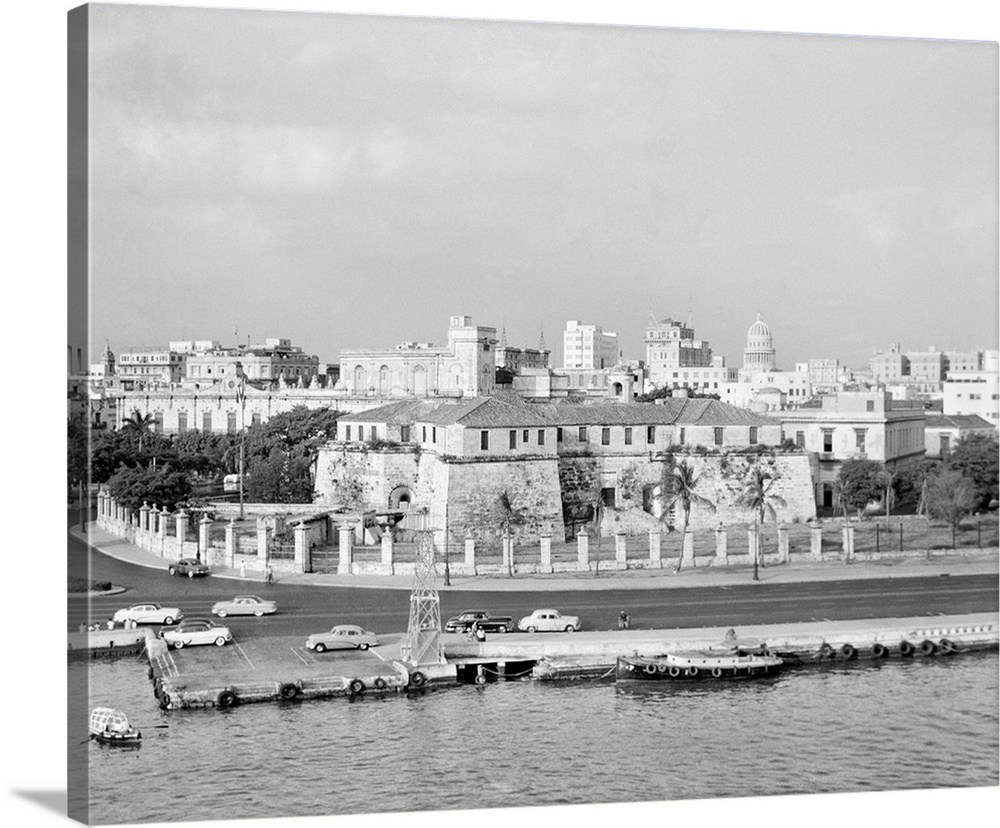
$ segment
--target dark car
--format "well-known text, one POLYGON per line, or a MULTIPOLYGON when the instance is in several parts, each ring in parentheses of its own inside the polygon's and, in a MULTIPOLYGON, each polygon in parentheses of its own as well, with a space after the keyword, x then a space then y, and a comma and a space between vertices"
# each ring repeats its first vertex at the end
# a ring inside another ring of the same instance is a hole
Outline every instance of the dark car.
POLYGON ((182 558, 170 564, 168 570, 171 575, 187 575, 188 577, 203 576, 210 574, 210 568, 204 564, 195 559, 189 558, 182 558))
POLYGON ((483 610, 466 610, 455 617, 447 619, 445 626, 445 632, 466 632, 474 626, 486 632, 504 633, 513 628, 512 618, 508 616, 494 616, 483 610))

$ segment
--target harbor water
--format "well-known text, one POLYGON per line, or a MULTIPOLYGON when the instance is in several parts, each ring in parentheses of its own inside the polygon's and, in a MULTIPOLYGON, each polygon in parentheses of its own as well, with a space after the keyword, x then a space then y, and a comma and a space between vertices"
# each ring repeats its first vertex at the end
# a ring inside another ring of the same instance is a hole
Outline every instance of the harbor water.
POLYGON ((224 710, 160 711, 141 659, 71 664, 70 671, 90 670, 91 704, 122 708, 143 732, 143 747, 131 750, 90 744, 91 821, 96 824, 665 800, 716 797, 998 785, 1000 730, 998 719, 998 653, 988 652, 954 657, 829 666, 748 682, 684 684, 595 681, 546 682, 525 680, 348 699, 256 704, 224 710))

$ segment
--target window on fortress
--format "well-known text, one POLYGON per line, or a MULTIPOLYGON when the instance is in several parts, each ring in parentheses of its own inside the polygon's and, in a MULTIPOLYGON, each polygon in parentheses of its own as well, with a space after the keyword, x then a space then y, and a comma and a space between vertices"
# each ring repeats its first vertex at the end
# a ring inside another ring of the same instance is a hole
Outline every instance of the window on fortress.
POLYGON ((647 444, 651 444, 655 443, 656 433, 656 426, 647 426, 647 433, 646 437, 647 441, 647 444))
POLYGON ((436 444, 437 440, 436 429, 437 428, 432 426, 431 437, 431 441, 436 444))
POLYGON ((758 440, 758 432, 757 427, 749 427, 749 443, 752 445, 757 444, 758 440))
POLYGON ((528 443, 529 439, 529 432, 528 428, 523 430, 522 438, 522 442, 526 444, 528 443))
POLYGON ((581 426, 578 431, 578 440, 581 442, 587 442, 588 438, 587 431, 587 427, 581 426))
POLYGON ((538 429, 538 445, 540 446, 545 444, 545 429, 538 429))
POLYGON ((203 417, 202 430, 205 432, 211 432, 212 428, 212 417, 211 412, 203 412, 203 417))
POLYGON ((410 442, 410 426, 406 425, 400 425, 400 442, 410 442))
POLYGON ((371 434, 370 439, 374 441, 375 440, 377 439, 377 426, 372 425, 370 431, 371 429, 371 434))
POLYGON ((556 435, 557 443, 563 442, 563 431, 562 427, 557 427, 556 435))
POLYGON ((516 449, 517 445, 517 434, 516 430, 509 430, 509 449, 516 449))
POLYGON ((856 449, 860 452, 864 452, 865 448, 865 443, 866 429, 855 429, 856 449))
POLYGON ((489 433, 486 429, 480 432, 480 446, 481 450, 489 450, 489 433))
POLYGON ((715 445, 723 445, 723 431, 724 431, 722 427, 714 427, 714 441, 715 445))
POLYGON ((187 412, 183 411, 178 413, 177 422, 178 433, 182 434, 187 432, 188 425, 187 412))
POLYGON ((828 453, 833 451, 833 429, 823 429, 823 452, 828 453))
POLYGON ((624 441, 626 445, 632 445, 632 427, 625 427, 624 432, 624 441))
POLYGON ((803 431, 797 431, 796 433, 795 442, 797 447, 804 448, 805 446, 805 435, 803 431))
POLYGON ((351 439, 351 426, 346 424, 345 429, 345 434, 344 436, 346 441, 350 441, 351 439))
POLYGON ((679 444, 683 445, 686 441, 686 430, 683 426, 679 430, 679 444))
POLYGON ((601 444, 606 446, 610 444, 610 427, 603 427, 601 434, 601 444))
POLYGON ((358 427, 358 440, 363 442, 364 438, 364 428, 361 424, 358 427))

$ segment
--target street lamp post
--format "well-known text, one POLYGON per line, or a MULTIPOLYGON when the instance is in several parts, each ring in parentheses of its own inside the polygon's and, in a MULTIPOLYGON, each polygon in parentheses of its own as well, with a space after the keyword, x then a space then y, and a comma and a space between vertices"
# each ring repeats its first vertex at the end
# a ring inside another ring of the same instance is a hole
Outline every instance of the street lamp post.
POLYGON ((449 544, 448 521, 448 512, 447 505, 445 505, 444 516, 444 541, 445 561, 444 586, 451 586, 450 573, 450 553, 449 544))
POLYGON ((240 506, 239 511, 239 518, 242 522, 244 518, 244 474, 245 452, 245 377, 241 375, 239 384, 237 388, 237 398, 240 404, 241 415, 240 430, 239 465, 239 502, 240 506))

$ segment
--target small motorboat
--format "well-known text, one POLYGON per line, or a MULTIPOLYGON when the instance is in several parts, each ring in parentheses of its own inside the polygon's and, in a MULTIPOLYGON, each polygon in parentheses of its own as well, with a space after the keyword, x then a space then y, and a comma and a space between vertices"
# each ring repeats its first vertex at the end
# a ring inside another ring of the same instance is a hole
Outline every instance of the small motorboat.
POLYGON ((137 746, 142 738, 140 731, 131 726, 125 714, 115 709, 107 707, 96 707, 91 712, 89 726, 90 738, 105 744, 137 746))
POLYGON ((756 652, 735 647, 722 650, 680 651, 650 656, 635 655, 618 657, 616 667, 616 680, 666 680, 679 681, 713 679, 717 680, 754 678, 774 674, 780 670, 784 660, 766 650, 756 652))

